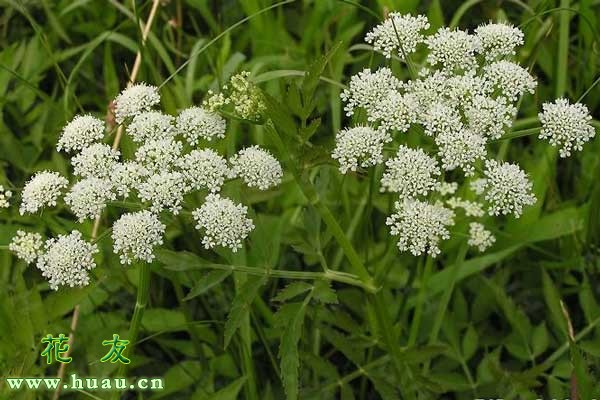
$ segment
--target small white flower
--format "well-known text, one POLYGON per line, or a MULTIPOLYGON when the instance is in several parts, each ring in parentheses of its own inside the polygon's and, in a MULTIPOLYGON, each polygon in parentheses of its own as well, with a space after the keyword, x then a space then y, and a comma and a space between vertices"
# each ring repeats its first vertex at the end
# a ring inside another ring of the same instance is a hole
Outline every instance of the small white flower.
POLYGON ((447 227, 454 225, 454 212, 444 207, 439 203, 434 204, 412 199, 405 199, 404 201, 395 203, 396 212, 386 219, 386 225, 390 226, 391 235, 399 237, 397 246, 402 251, 410 251, 413 255, 418 256, 426 252, 434 258, 441 252, 438 246, 440 241, 448 239, 450 235, 447 227))
POLYGON ((131 190, 139 186, 145 178, 149 175, 149 171, 143 166, 137 162, 133 161, 126 161, 122 163, 117 163, 114 167, 110 177, 111 179, 111 184, 119 197, 126 198, 129 196, 131 190))
POLYGON ((429 156, 422 149, 412 149, 406 146, 400 145, 396 157, 386 160, 386 169, 381 179, 381 191, 393 192, 399 194, 400 199, 427 195, 431 191, 435 189, 438 184, 437 180, 441 172, 435 159, 429 156))
MULTIPOLYGON (((435 103, 442 102, 448 91, 447 90, 448 75, 440 71, 436 71, 431 74, 421 79, 409 80, 405 85, 406 92, 415 96, 418 101, 420 112, 426 111, 435 103)), ((452 106, 456 106, 453 103, 452 106)))
POLYGON ((518 218, 522 212, 523 206, 535 204, 536 196, 532 192, 532 184, 528 179, 526 174, 517 165, 504 162, 499 162, 495 160, 486 160, 486 168, 484 173, 487 179, 485 185, 485 199, 489 202, 489 207, 488 211, 490 215, 496 215, 513 213, 518 218))
POLYGON ((78 115, 64 127, 62 134, 57 143, 57 151, 61 151, 63 150, 67 152, 80 151, 89 146, 93 143, 99 141, 104 137, 105 127, 103 121, 90 115, 78 115))
POLYGON ((178 160, 177 164, 191 189, 196 190, 207 189, 213 192, 219 191, 224 182, 225 178, 230 174, 226 160, 215 151, 211 149, 202 149, 200 150, 193 150, 178 160))
POLYGON ((379 122, 381 127, 385 130, 395 130, 403 132, 408 130, 412 123, 416 123, 417 119, 419 103, 415 95, 411 94, 402 94, 395 90, 389 92, 387 97, 381 99, 370 111, 368 118, 368 122, 379 122))
POLYGON ((348 88, 343 91, 340 96, 343 102, 347 103, 344 109, 347 116, 353 115, 355 108, 364 108, 369 115, 375 110, 375 106, 383 99, 387 97, 389 92, 401 89, 402 84, 393 74, 389 68, 384 67, 372 73, 369 69, 365 69, 352 77, 348 88))
POLYGON ((117 150, 113 150, 109 145, 100 143, 95 143, 84 149, 78 154, 72 158, 72 165, 74 168, 73 174, 84 178, 91 177, 95 177, 108 179, 119 159, 121 153, 117 150))
POLYGON ((87 286, 89 283, 89 271, 95 268, 94 254, 98 252, 97 245, 89 243, 83 240, 81 232, 75 230, 68 235, 60 235, 56 238, 46 240, 44 253, 40 255, 37 261, 37 268, 41 270, 44 277, 48 278, 51 289, 58 290, 58 286, 65 286, 74 287, 87 286))
POLYGON ((480 76, 476 75, 474 70, 471 70, 462 75, 450 75, 445 82, 443 94, 446 98, 445 102, 456 107, 463 107, 472 102, 474 97, 484 95, 488 90, 488 82, 480 76))
POLYGON ((210 141, 214 138, 220 139, 225 137, 226 125, 226 121, 219 115, 213 112, 204 109, 200 107, 191 107, 181 111, 176 120, 176 126, 179 133, 181 133, 188 143, 193 146, 197 145, 201 139, 210 141))
POLYGON ((484 226, 480 223, 474 222, 469 223, 469 234, 468 245, 470 246, 477 247, 480 252, 483 252, 494 244, 496 240, 490 231, 486 230, 484 226))
POLYGON ((12 196, 12 191, 8 190, 6 190, 1 184, 0 186, 0 208, 8 208, 10 205, 9 200, 12 196))
POLYGON ((493 92, 497 91, 504 96, 510 101, 517 101, 523 95, 528 92, 533 94, 537 85, 536 81, 529 73, 526 69, 515 63, 507 61, 499 61, 484 67, 483 75, 489 86, 489 90, 493 92))
POLYGON ((137 212, 124 214, 114 223, 113 228, 112 236, 114 244, 114 253, 119 255, 121 264, 130 264, 135 261, 144 261, 150 263, 155 257, 154 252, 154 247, 163 243, 163 237, 166 227, 155 214, 146 210, 137 212))
POLYGON ((182 143, 171 138, 164 138, 157 140, 149 141, 139 147, 135 153, 135 158, 137 162, 150 171, 155 173, 170 170, 180 158, 183 147, 182 143))
POLYGON ((457 190, 459 185, 455 182, 441 182, 436 189, 438 193, 443 196, 454 194, 457 190))
POLYGON ((200 208, 193 211, 193 216, 196 222, 196 229, 205 231, 202 243, 208 249, 218 246, 228 247, 234 252, 242 248, 242 242, 254 228, 254 226, 251 219, 247 218, 247 207, 240 204, 236 204, 229 199, 220 197, 218 194, 210 194, 206 197, 206 201, 200 208))
POLYGON ((392 140, 390 135, 382 129, 376 130, 368 126, 358 126, 341 130, 336 136, 336 146, 332 153, 332 158, 337 160, 340 165, 339 169, 344 175, 348 170, 355 171, 358 169, 359 165, 365 168, 379 164, 383 162, 383 146, 392 140))
POLYGON ((397 52, 400 58, 403 59, 410 54, 415 52, 417 45, 423 42, 424 37, 422 31, 427 30, 430 25, 426 16, 420 15, 415 17, 409 14, 405 15, 396 12, 392 12, 387 19, 367 33, 365 40, 368 43, 373 43, 374 49, 382 52, 386 58, 391 58, 392 52, 397 52))
POLYGON ((437 102, 432 104, 424 114, 420 116, 425 133, 430 136, 436 136, 441 134, 445 134, 447 135, 452 133, 461 131, 463 127, 460 114, 455 108, 441 102, 437 102))
POLYGON ((543 112, 539 114, 539 118, 542 124, 542 129, 539 136, 540 139, 548 139, 551 145, 559 148, 559 155, 564 158, 571 155, 572 150, 581 151, 584 144, 595 136, 595 130, 591 123, 592 118, 587 107, 581 103, 570 104, 567 99, 561 98, 552 103, 543 103, 543 112))
POLYGON ((79 222, 83 222, 86 219, 93 219, 99 217, 106 206, 107 202, 116 200, 116 196, 113 190, 111 182, 106 179, 94 177, 88 177, 76 183, 65 197, 65 203, 70 207, 72 211, 78 218, 79 222))
POLYGON ((142 183, 138 187, 138 194, 141 200, 146 202, 150 202, 152 211, 158 213, 165 209, 167 209, 177 216, 182 207, 183 198, 189 189, 185 182, 184 176, 178 172, 160 172, 149 177, 147 181, 142 183))
POLYGON ((442 166, 445 170, 453 170, 460 167, 468 177, 474 174, 474 164, 476 160, 485 158, 486 152, 485 146, 487 141, 482 136, 478 135, 467 129, 462 129, 456 132, 446 131, 440 133, 435 140, 439 148, 439 155, 441 156, 442 166))
POLYGON ((476 62, 475 57, 475 53, 479 51, 480 46, 479 42, 475 36, 470 35, 466 32, 461 30, 453 30, 443 27, 427 39, 426 43, 430 50, 427 61, 430 65, 435 66, 439 65, 444 69, 449 71, 460 70, 468 70, 474 67, 476 62))
POLYGON ((484 193, 487 181, 485 178, 479 178, 470 182, 470 188, 475 194, 480 195, 484 193))
POLYGON ((521 46, 524 42, 524 34, 519 28, 503 23, 490 23, 482 25, 474 30, 481 45, 481 52, 484 56, 486 61, 490 62, 502 57, 515 55, 515 51, 516 47, 521 46))
POLYGON ((174 125, 174 118, 171 116, 158 111, 146 111, 134 116, 127 128, 127 133, 131 136, 133 141, 139 143, 144 143, 148 141, 156 140, 174 137, 176 133, 174 125))
POLYGON ((33 232, 26 232, 18 230, 9 245, 9 250, 13 252, 20 259, 29 264, 33 263, 42 253, 42 248, 44 243, 40 234, 33 232))
POLYGON ((33 176, 27 183, 24 188, 22 194, 22 203, 20 207, 20 214, 23 215, 26 213, 34 213, 45 206, 56 207, 57 200, 63 190, 67 187, 68 183, 67 179, 63 177, 57 172, 46 171, 42 171, 33 176))
POLYGON ((512 126, 513 120, 516 115, 517 111, 516 107, 509 103, 502 97, 495 99, 486 96, 476 95, 464 111, 465 115, 468 121, 468 125, 471 130, 494 139, 498 139, 504 134, 506 129, 512 126))
POLYGON ((125 89, 118 95, 114 101, 115 115, 116 122, 119 124, 123 123, 125 120, 146 111, 150 111, 153 106, 157 105, 160 101, 160 96, 158 92, 158 88, 144 83, 133 84, 131 87, 125 89))
POLYGON ((447 205, 452 209, 461 208, 465 211, 465 215, 469 217, 483 217, 485 214, 482 204, 474 201, 465 200, 459 197, 452 197, 446 201, 447 205))
POLYGON ((255 187, 261 190, 266 190, 280 184, 283 174, 282 168, 278 160, 274 157, 268 151, 257 146, 253 146, 240 150, 237 154, 230 158, 232 176, 239 177, 250 187, 255 187))

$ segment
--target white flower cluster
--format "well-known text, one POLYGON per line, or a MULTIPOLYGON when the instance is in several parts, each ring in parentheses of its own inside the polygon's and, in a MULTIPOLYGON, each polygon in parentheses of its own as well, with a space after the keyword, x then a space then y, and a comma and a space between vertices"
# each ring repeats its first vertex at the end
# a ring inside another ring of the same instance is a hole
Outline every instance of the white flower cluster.
POLYGON ((257 146, 253 146, 241 150, 230 159, 232 176, 241 178, 248 187, 255 187, 261 190, 266 190, 280 184, 283 174, 282 168, 278 160, 267 151, 257 146))
POLYGON ((10 205, 9 201, 12 196, 12 191, 9 190, 4 188, 4 186, 0 185, 0 208, 8 208, 10 205))
POLYGON ((438 178, 441 172, 438 166, 437 160, 429 156, 421 149, 411 149, 401 144, 395 157, 391 158, 386 161, 386 169, 381 179, 381 191, 397 193, 401 199, 421 196, 425 196, 437 187, 438 183, 438 178))
POLYGON ((206 201, 200 208, 193 211, 193 216, 197 223, 195 229, 203 230, 205 234, 202 243, 208 249, 217 246, 229 247, 235 252, 242 247, 242 242, 254 228, 252 220, 247 217, 247 207, 240 204, 236 204, 229 199, 223 198, 218 194, 210 194, 206 197, 206 201))
POLYGON ((20 208, 20 214, 23 215, 26 213, 34 213, 46 206, 54 207, 57 203, 58 198, 62 193, 68 184, 68 180, 56 172, 47 171, 43 171, 34 175, 26 184, 22 193, 22 202, 20 208))
POLYGON ((45 242, 44 251, 37 259, 37 267, 41 270, 44 277, 48 278, 51 289, 57 290, 59 286, 67 286, 71 287, 84 286, 89 285, 89 271, 95 268, 94 254, 98 252, 97 245, 85 241, 79 231, 75 230, 68 235, 60 235, 56 238, 49 239, 45 242))
POLYGON ((104 124, 101 120, 90 115, 80 115, 77 116, 65 126, 57 144, 57 150, 62 151, 63 150, 67 152, 80 151, 103 138, 105 129, 104 124))
POLYGON ((468 245, 475 247, 481 252, 483 252, 490 247, 495 243, 496 239, 490 231, 486 230, 484 226, 480 223, 476 222, 471 222, 469 225, 469 234, 468 245))
POLYGON ((373 44, 374 49, 382 52, 386 58, 391 58, 393 52, 397 52, 402 59, 415 52, 418 44, 422 43, 424 39, 422 32, 430 27, 429 22, 425 16, 420 16, 403 15, 399 13, 392 12, 385 21, 368 32, 365 38, 365 42, 373 44))
POLYGON ((114 246, 114 253, 120 255, 121 264, 130 264, 135 260, 148 262, 152 262, 155 257, 153 253, 154 247, 163 243, 163 236, 166 226, 162 223, 157 215, 147 210, 137 212, 124 214, 114 223, 112 235, 114 246))
MULTIPOLYGON (((407 56, 416 52, 421 44, 425 54, 425 63, 419 74, 406 81, 399 80, 387 66, 376 70, 365 69, 350 78, 349 86, 341 93, 345 114, 366 121, 370 124, 341 129, 336 136, 336 143, 331 155, 338 163, 341 174, 385 163, 379 190, 397 195, 394 214, 387 219, 393 235, 398 235, 398 247, 415 255, 426 253, 434 256, 440 253, 438 243, 450 236, 449 229, 454 223, 454 213, 460 210, 466 218, 481 218, 487 215, 512 214, 519 218, 525 206, 533 204, 535 200, 527 175, 516 165, 488 160, 487 145, 510 131, 517 113, 517 103, 523 95, 534 92, 536 81, 527 70, 511 60, 524 40, 523 32, 511 25, 499 23, 482 24, 473 32, 443 27, 430 35, 424 34, 429 25, 426 17, 391 13, 387 19, 368 33, 365 40, 387 58, 395 56, 412 65, 407 56), (434 148, 416 148, 393 143, 396 132, 403 133, 409 131, 426 135, 420 142, 434 148), (474 186, 471 194, 458 192, 459 186, 468 180, 474 186), (397 148, 397 154, 388 156, 387 146, 397 148), (443 198, 458 193, 463 197, 443 198)), ((564 148, 578 148, 592 136, 587 110, 580 107, 570 107, 561 101, 559 110, 548 105, 540 118, 545 125, 542 136, 552 138, 553 143, 564 148)), ((493 243, 493 236, 477 225, 472 231, 470 244, 482 250, 493 243)))
MULTIPOLYGON (((162 244, 167 226, 161 222, 161 215, 167 213, 176 215, 181 212, 186 196, 195 190, 208 193, 202 206, 193 212, 196 227, 204 232, 203 245, 207 248, 223 246, 237 252, 254 227, 246 207, 218 194, 227 180, 238 177, 248 186, 264 191, 282 183, 283 171, 279 162, 270 152, 258 146, 245 147, 228 160, 213 149, 200 147, 202 143, 225 137, 226 121, 212 109, 195 106, 182 110, 176 118, 153 109, 160 101, 157 87, 141 83, 123 90, 114 101, 116 120, 132 140, 134 148, 125 154, 135 154, 132 160, 102 141, 106 129, 103 122, 89 115, 77 116, 65 126, 57 145, 57 150, 75 153, 71 159, 73 174, 79 178, 64 197, 64 202, 80 222, 101 217, 108 204, 120 198, 142 205, 142 211, 122 214, 112 227, 113 250, 123 264, 153 261, 155 247, 162 244)), ((99 251, 96 245, 85 241, 79 231, 75 230, 68 234, 49 239, 44 243, 40 234, 18 231, 9 247, 18 257, 29 263, 37 262, 37 266, 48 280, 52 289, 87 285, 90 280, 89 271, 95 267, 94 255, 99 251)), ((37 212, 47 206, 56 206, 59 199, 70 183, 57 172, 42 171, 31 177, 22 191, 21 214, 37 212)), ((264 110, 260 90, 247 80, 248 73, 232 77, 229 97, 223 102, 233 104, 237 113, 245 118, 257 118, 264 110)), ((7 207, 12 193, 0 185, 0 207, 7 207)))
POLYGON ((25 232, 19 229, 9 245, 9 250, 13 252, 20 259, 29 264, 33 263, 42 253, 42 248, 44 244, 42 237, 39 233, 31 232, 25 232))
POLYGON ((415 256, 420 255, 427 251, 433 258, 441 252, 438 246, 440 241, 450 238, 448 227, 454 225, 454 212, 444 207, 439 203, 430 204, 430 203, 412 199, 405 199, 404 201, 395 203, 396 212, 387 218, 386 223, 390 228, 391 235, 399 236, 398 246, 401 251, 409 251, 415 256))
POLYGON ((336 137, 336 146, 332 154, 332 158, 336 159, 340 165, 340 171, 345 174, 348 170, 357 171, 359 165, 364 168, 380 164, 383 160, 383 146, 392 140, 391 135, 386 131, 382 129, 377 129, 367 126, 357 126, 355 127, 341 130, 336 137))
POLYGON ((542 139, 548 139, 551 145, 559 148, 559 153, 561 157, 570 157, 572 150, 581 151, 584 144, 595 136, 595 130, 591 123, 592 118, 587 107, 582 104, 570 104, 567 99, 561 98, 552 103, 547 103, 543 104, 543 112, 539 114, 539 118, 542 124, 542 129, 539 136, 542 139))

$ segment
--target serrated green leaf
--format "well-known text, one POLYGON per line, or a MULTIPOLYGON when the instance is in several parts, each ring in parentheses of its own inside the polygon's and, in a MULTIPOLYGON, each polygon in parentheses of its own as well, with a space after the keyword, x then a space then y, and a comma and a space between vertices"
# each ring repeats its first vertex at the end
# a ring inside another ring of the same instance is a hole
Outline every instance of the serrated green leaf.
POLYGON ((300 281, 298 282, 294 282, 290 284, 280 291, 272 300, 274 301, 283 302, 291 299, 314 288, 313 286, 305 282, 300 281))
POLYGON ((310 294, 303 302, 289 303, 284 305, 278 312, 275 317, 277 326, 283 329, 279 350, 281 377, 285 391, 287 400, 295 400, 298 398, 299 384, 298 367, 299 369, 299 357, 298 344, 301 336, 305 313, 307 304, 310 299, 310 294))
POLYGON ((257 295, 260 288, 266 281, 266 277, 260 276, 262 277, 248 277, 248 279, 240 289, 234 298, 231 309, 224 328, 224 347, 227 348, 233 336, 242 323, 243 319, 249 312, 249 308, 257 295))
POLYGON ((477 350, 478 344, 478 336, 476 331, 473 326, 469 326, 463 338, 462 343, 462 355, 464 360, 468 361, 474 355, 477 350))
POLYGON ((219 284, 224 280, 230 275, 231 275, 232 271, 222 270, 216 270, 210 272, 204 276, 200 279, 189 293, 185 296, 183 300, 186 301, 203 294, 219 284))
POLYGON ((316 281, 314 284, 313 297, 318 301, 324 304, 338 304, 338 299, 335 291, 332 289, 329 281, 316 281))
POLYGON ((206 399, 208 400, 236 400, 243 386, 246 381, 246 377, 241 377, 228 385, 224 388, 216 392, 206 399))
POLYGON ((542 271, 543 292, 545 301, 550 313, 551 320, 565 340, 567 338, 568 332, 567 322, 563 313, 562 308, 560 303, 561 297, 549 274, 545 271, 542 271))

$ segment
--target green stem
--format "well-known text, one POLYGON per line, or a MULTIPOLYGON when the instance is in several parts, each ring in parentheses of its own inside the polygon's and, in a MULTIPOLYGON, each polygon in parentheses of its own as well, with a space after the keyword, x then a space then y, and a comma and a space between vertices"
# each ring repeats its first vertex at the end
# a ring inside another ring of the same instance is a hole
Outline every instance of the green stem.
POLYGON ((571 11, 568 10, 570 5, 570 0, 560 0, 560 6, 561 10, 559 13, 559 37, 557 53, 556 88, 555 97, 559 98, 564 96, 567 90, 568 68, 569 29, 570 17, 571 11))
POLYGON ((400 347, 397 338, 395 337, 393 325, 388 312, 388 308, 385 303, 385 299, 383 297, 383 292, 380 292, 370 295, 370 299, 376 315, 377 323, 379 327, 379 332, 382 336, 386 347, 390 355, 391 355, 397 380, 400 381, 403 369, 401 359, 399 352, 400 347))
MULTIPOLYGON (((148 301, 150 290, 150 266, 146 263, 139 263, 139 277, 137 289, 136 303, 130 325, 128 336, 126 339, 130 341, 129 349, 129 355, 133 354, 133 350, 136 344, 141 325, 142 318, 148 301)), ((125 376, 127 364, 122 364, 121 362, 116 376, 121 377, 125 376)), ((120 392, 114 392, 112 399, 120 399, 120 392)))
POLYGON ((424 269, 421 277, 420 288, 417 304, 415 310, 414 318, 412 322, 411 327, 408 343, 408 346, 411 347, 415 345, 419 331, 422 315, 423 306, 425 302, 426 296, 427 285, 430 277, 433 264, 433 257, 428 256, 426 260, 424 269))
POLYGON ((491 141, 502 141, 506 140, 538 134, 541 130, 541 127, 533 127, 535 128, 531 128, 520 130, 514 131, 504 135, 497 139, 491 141))
MULTIPOLYGON (((441 299, 430 335, 428 343, 430 345, 436 342, 447 310, 448 305, 451 299, 451 297, 467 253, 468 249, 468 245, 466 242, 461 245, 457 256, 456 261, 452 267, 450 278, 450 281, 441 299)), ((425 374, 429 367, 429 361, 424 366, 425 374)))
POLYGON ((284 270, 276 270, 245 266, 241 265, 211 264, 206 263, 189 269, 209 269, 226 270, 234 272, 244 272, 251 275, 300 280, 321 280, 334 281, 359 287, 370 293, 374 293, 378 291, 377 287, 370 283, 366 283, 360 280, 358 276, 340 271, 328 270, 324 272, 298 271, 284 270))

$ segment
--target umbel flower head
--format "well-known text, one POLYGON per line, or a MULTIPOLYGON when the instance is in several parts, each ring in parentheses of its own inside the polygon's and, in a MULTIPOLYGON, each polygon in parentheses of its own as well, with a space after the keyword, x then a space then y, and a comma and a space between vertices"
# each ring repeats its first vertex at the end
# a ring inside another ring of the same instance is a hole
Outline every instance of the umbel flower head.
POLYGON ((0 208, 8 208, 10 205, 9 200, 12 196, 12 191, 5 189, 4 186, 0 185, 0 208))
POLYGON ((495 243, 496 239, 490 231, 486 230, 484 226, 480 223, 474 222, 469 223, 469 234, 468 245, 475 247, 481 252, 483 252, 490 247, 495 243))
POLYGON ((158 88, 144 83, 137 83, 125 89, 118 95, 114 101, 115 119, 118 124, 124 123, 126 119, 131 118, 143 112, 148 111, 160 102, 160 96, 158 92, 158 88))
POLYGON ((428 37, 425 41, 430 51, 426 62, 433 66, 440 66, 445 70, 449 71, 460 70, 468 70, 474 67, 476 62, 475 55, 480 49, 480 44, 478 39, 464 31, 458 29, 454 30, 444 27, 438 30, 433 36, 428 37))
POLYGON ((499 162, 495 160, 487 160, 484 174, 486 178, 484 191, 485 197, 489 204, 489 214, 492 215, 508 214, 512 213, 517 217, 521 215, 524 206, 534 204, 536 200, 535 196, 532 192, 532 184, 528 179, 526 174, 517 165, 504 162, 499 162))
POLYGON ((74 168, 74 175, 86 178, 88 177, 109 178, 111 173, 118 161, 120 156, 120 152, 111 148, 109 145, 100 143, 95 143, 84 149, 78 154, 72 158, 71 163, 74 168))
POLYGON ((381 100, 387 98, 390 92, 399 90, 402 86, 401 82, 395 77, 389 68, 384 67, 372 73, 369 69, 365 69, 352 77, 348 89, 344 89, 340 96, 342 100, 347 103, 344 109, 349 117, 354 114, 354 108, 364 108, 369 115, 376 110, 375 107, 381 100))
POLYGON ((158 111, 146 111, 134 116, 133 119, 127 128, 127 132, 132 138, 134 142, 140 143, 144 143, 147 141, 163 139, 167 139, 175 136, 176 132, 174 125, 174 118, 171 116, 158 111))
POLYGON ((491 61, 508 56, 515 55, 515 51, 516 47, 521 46, 524 42, 524 34, 520 29, 511 25, 502 23, 490 23, 482 25, 474 30, 481 46, 481 51, 487 61, 491 61))
POLYGON ((176 215, 180 212, 182 205, 184 195, 188 192, 189 188, 186 184, 184 176, 179 172, 161 172, 150 176, 147 180, 139 185, 138 190, 138 194, 141 200, 147 202, 151 203, 151 210, 156 213, 167 210, 176 215))
POLYGON ((135 261, 139 261, 152 262, 155 257, 154 252, 154 247, 163 243, 163 237, 166 226, 160 220, 157 215, 147 210, 137 212, 124 214, 114 223, 113 228, 112 236, 114 244, 114 253, 120 255, 120 260, 122 264, 130 264, 135 261))
POLYGON ((22 193, 22 202, 19 210, 21 215, 28 213, 34 213, 46 206, 54 207, 59 197, 68 184, 68 180, 56 172, 46 171, 42 171, 34 175, 26 184, 22 193))
POLYGON ((390 231, 393 236, 398 236, 398 241, 397 246, 402 251, 410 251, 413 255, 418 256, 426 252, 434 258, 441 252, 438 246, 440 241, 450 238, 448 227, 454 225, 454 212, 444 207, 439 203, 432 204, 418 200, 412 199, 406 199, 395 203, 396 212, 387 218, 386 223, 390 227, 390 231))
POLYGON ((234 252, 242 248, 242 242, 254 228, 254 226, 251 219, 247 218, 247 207, 240 204, 236 204, 229 199, 221 197, 219 194, 209 194, 206 198, 205 202, 200 208, 193 211, 193 216, 196 222, 196 229, 204 231, 204 236, 202 242, 206 249, 208 249, 218 246, 228 247, 234 252))
MULTIPOLYGON (((443 27, 431 35, 426 32, 427 18, 391 13, 389 18, 369 32, 365 39, 387 58, 397 55, 401 58, 415 51, 420 43, 424 43, 425 61, 416 75, 405 81, 398 80, 390 68, 365 69, 350 78, 348 86, 340 95, 347 117, 362 112, 354 120, 366 117, 369 125, 343 129, 337 133, 331 157, 336 160, 342 173, 386 163, 380 182, 380 192, 391 192, 397 200, 396 211, 388 220, 392 233, 399 236, 399 249, 418 255, 426 251, 433 255, 440 253, 438 243, 449 237, 454 211, 466 219, 482 218, 484 214, 521 216, 524 207, 533 204, 536 200, 526 174, 516 165, 490 160, 487 149, 488 142, 500 139, 511 130, 518 111, 517 107, 522 96, 535 93, 536 81, 529 71, 512 60, 517 47, 523 44, 524 36, 520 29, 508 24, 490 23, 480 26, 473 32, 443 27), (464 194, 469 185, 474 194, 464 194), (400 137, 399 132, 407 134, 408 138, 400 137), (423 148, 413 148, 417 143, 423 148)), ((595 134, 590 125, 590 115, 584 106, 572 106, 564 99, 547 105, 539 116, 543 126, 540 137, 549 138, 552 144, 561 148, 561 155, 567 155, 574 149, 578 149, 595 134)), ((493 236, 480 225, 471 225, 471 244, 482 250, 493 243, 493 236)))
POLYGON ((567 99, 561 98, 552 103, 543 103, 543 112, 539 114, 539 118, 542 124, 542 129, 539 136, 542 139, 548 139, 551 145, 559 148, 559 153, 562 158, 570 157, 572 150, 581 151, 584 144, 595 136, 595 130, 591 123, 592 118, 586 106, 580 103, 572 104, 571 105, 567 99))
POLYGON ((44 244, 42 237, 39 233, 21 231, 23 230, 18 230, 9 245, 9 250, 13 252, 20 259, 29 264, 33 263, 42 253, 42 248, 44 244))
POLYGON ((230 174, 229 168, 226 160, 215 151, 211 149, 203 149, 199 150, 193 150, 177 161, 177 165, 190 188, 194 190, 207 189, 212 192, 219 191, 224 182, 226 177, 230 174))
POLYGON ((105 129, 104 123, 99 119, 90 115, 78 115, 70 122, 65 126, 57 144, 57 150, 69 152, 80 151, 103 138, 105 129))
POLYGON ((381 191, 385 191, 398 193, 400 198, 412 198, 426 195, 431 191, 435 189, 438 184, 438 178, 441 172, 438 166, 437 160, 429 156, 421 149, 414 149, 401 145, 395 157, 391 158, 386 161, 386 169, 381 180, 381 191))
POLYGON ((82 234, 76 230, 67 235, 60 235, 56 238, 48 239, 45 244, 43 253, 37 258, 37 267, 42 271, 42 275, 47 278, 51 289, 57 290, 59 286, 67 286, 72 287, 85 286, 89 284, 89 271, 95 268, 94 254, 98 252, 96 244, 89 243, 82 238, 82 234))
POLYGON ((183 147, 182 143, 172 138, 165 138, 161 139, 149 141, 140 146, 135 153, 135 160, 141 165, 149 171, 154 172, 162 172, 171 170, 181 155, 183 147))
POLYGON ((257 188, 261 190, 266 190, 280 184, 283 174, 282 168, 278 160, 274 157, 268 151, 257 146, 252 146, 241 150, 235 155, 230 160, 232 176, 239 177, 243 180, 246 185, 257 188))
POLYGON ((88 177, 76 183, 65 197, 65 203, 69 206, 80 222, 82 222, 87 219, 91 219, 100 217, 101 213, 105 208, 108 201, 113 201, 117 198, 113 190, 111 182, 107 179, 94 177, 88 177))
POLYGON ((336 146, 332 153, 332 158, 336 159, 340 165, 339 169, 344 174, 349 170, 356 171, 359 166, 364 167, 374 166, 383 162, 383 145, 391 141, 391 136, 384 129, 374 129, 368 126, 357 126, 341 130, 336 136, 336 146))
POLYGON ((140 185, 145 178, 149 175, 149 171, 144 166, 137 162, 129 160, 122 163, 117 163, 114 167, 110 177, 111 179, 110 185, 111 185, 118 196, 123 198, 127 198, 132 190, 140 185))
POLYGON ((192 107, 182 110, 176 121, 176 125, 178 132, 182 134, 186 141, 192 146, 196 146, 202 138, 210 142, 213 138, 220 139, 225 137, 226 125, 226 121, 219 115, 215 113, 199 107, 192 107))
POLYGON ((422 43, 424 39, 423 31, 428 29, 430 25, 426 17, 420 15, 415 17, 408 14, 404 15, 393 11, 385 21, 378 25, 368 32, 365 38, 365 42, 373 44, 374 49, 382 52, 386 58, 390 58, 394 52, 402 59, 415 52, 418 44, 422 43))

